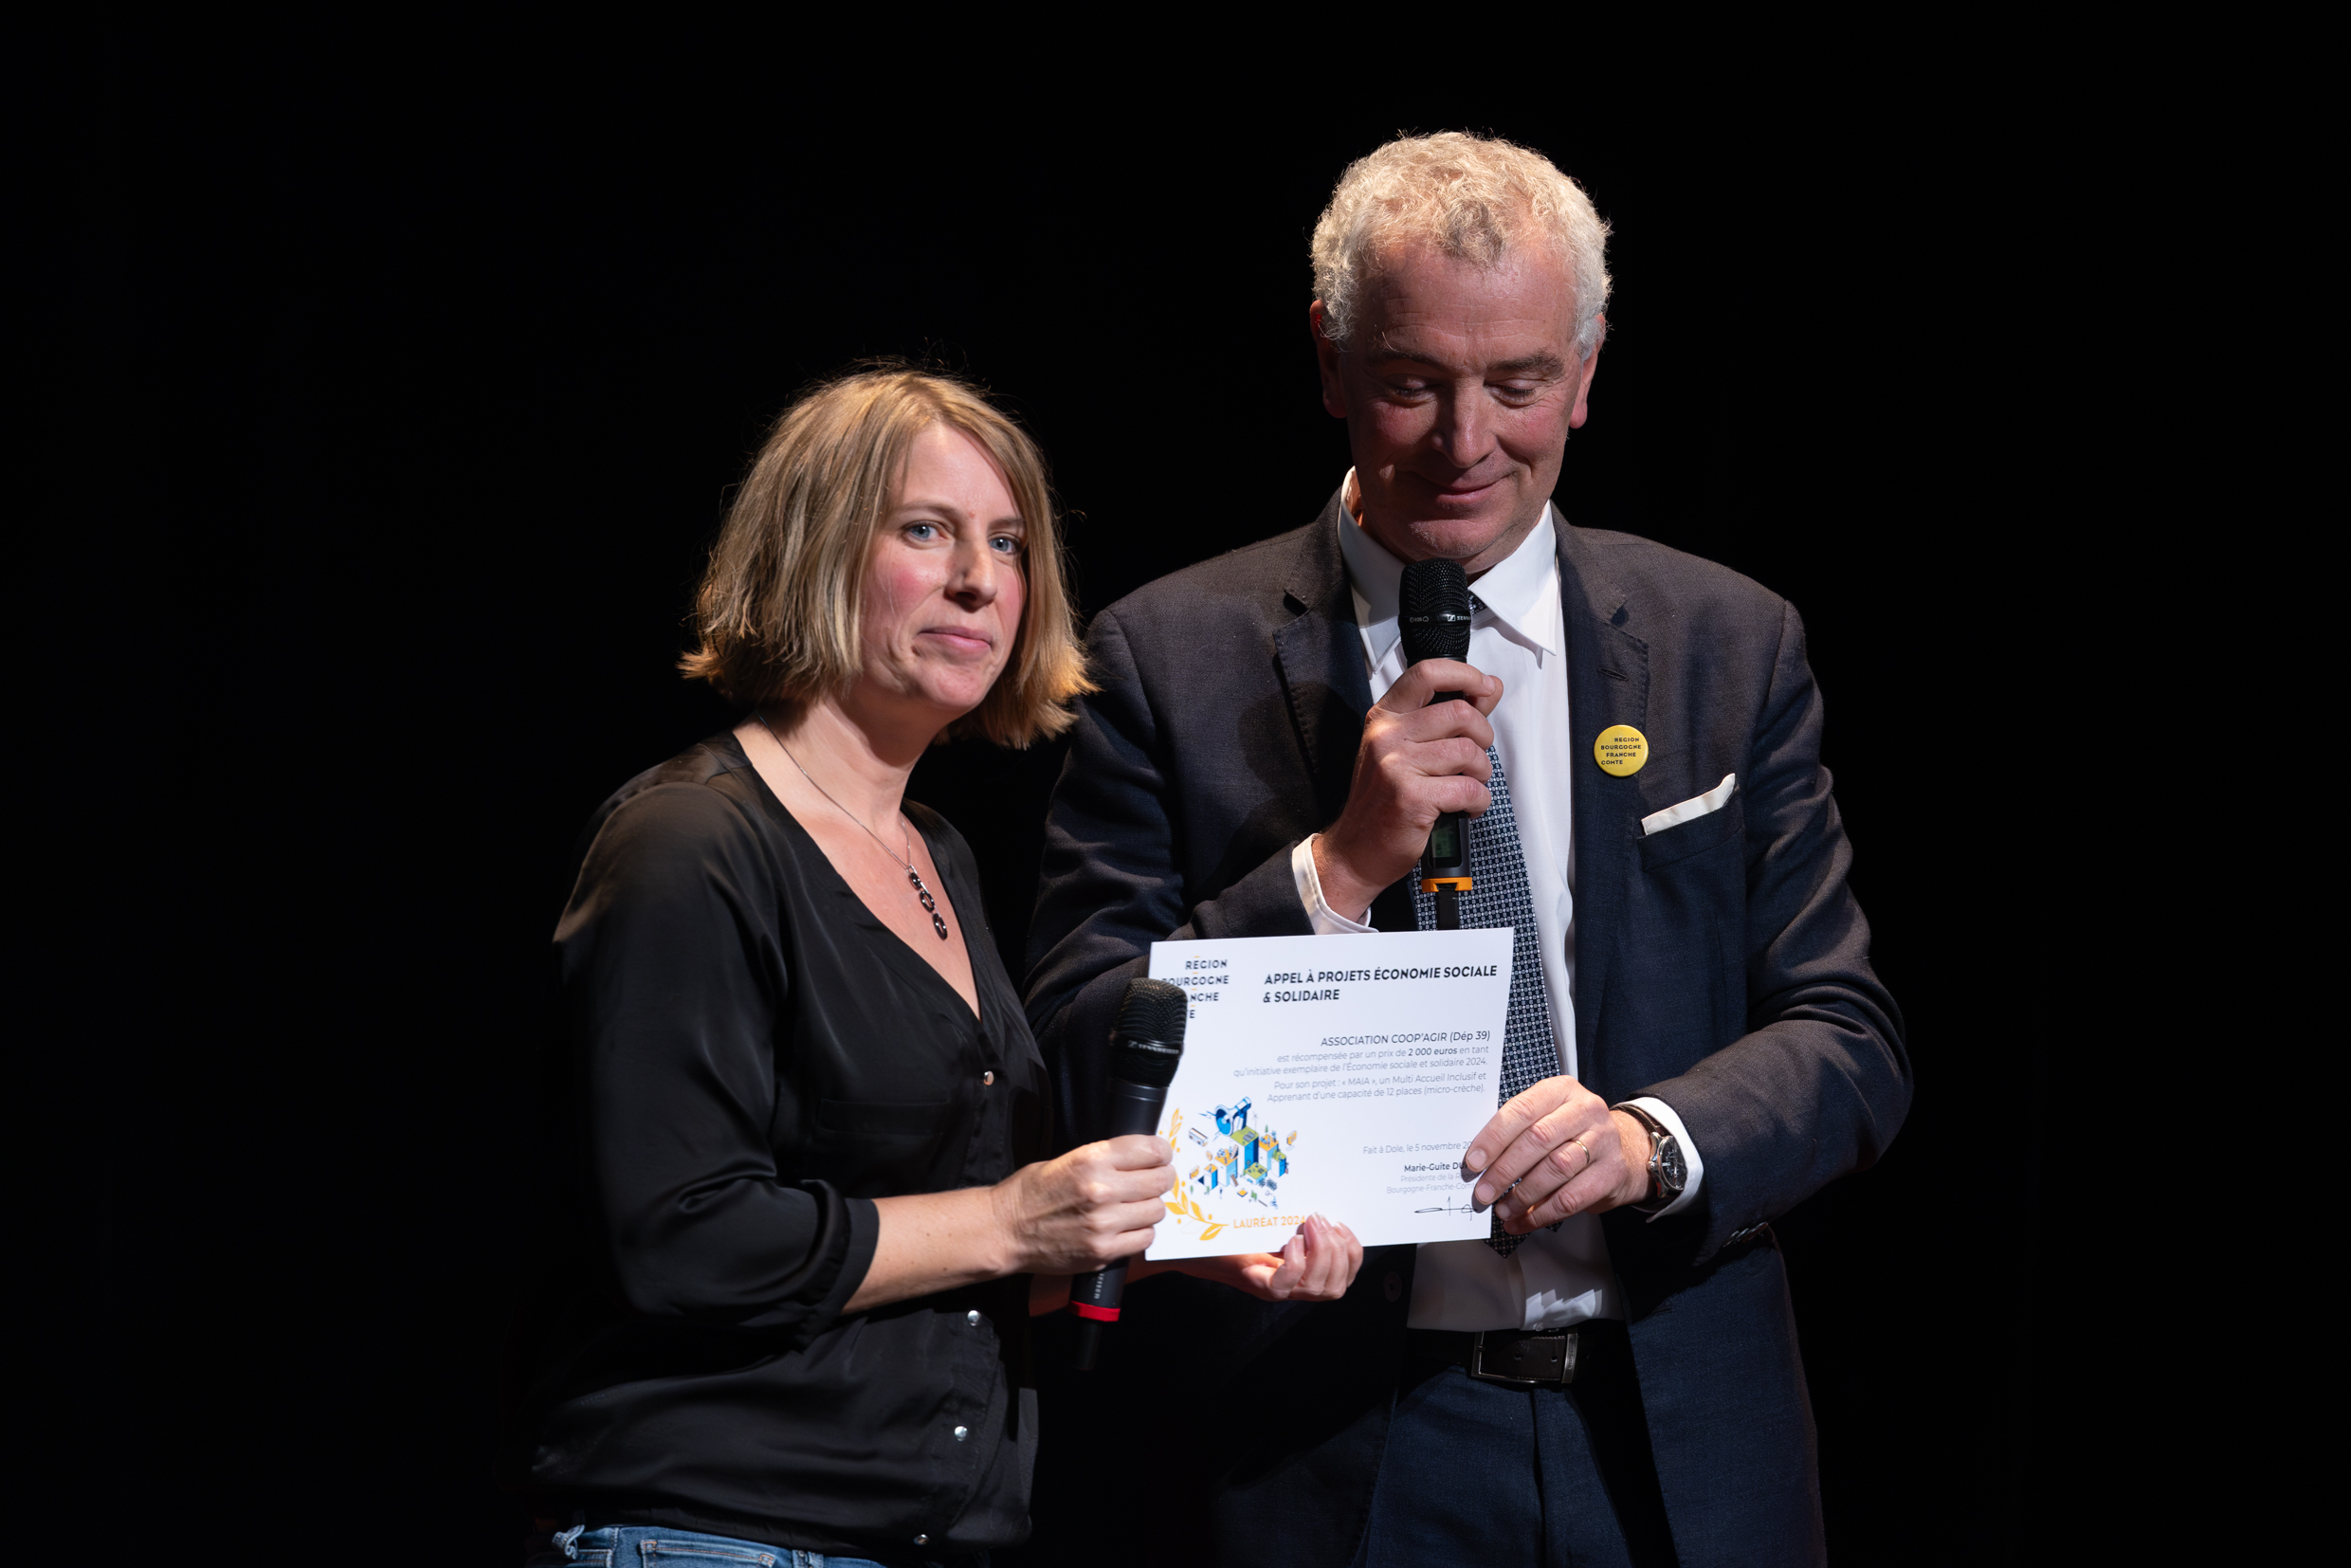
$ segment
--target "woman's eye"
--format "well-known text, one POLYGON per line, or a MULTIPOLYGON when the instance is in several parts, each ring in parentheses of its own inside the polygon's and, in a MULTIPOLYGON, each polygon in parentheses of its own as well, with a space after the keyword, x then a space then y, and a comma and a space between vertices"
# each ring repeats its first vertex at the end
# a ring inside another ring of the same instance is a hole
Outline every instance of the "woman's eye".
POLYGON ((939 536, 936 523, 926 522, 916 522, 907 525, 905 532, 908 538, 918 542, 929 542, 939 536))
POLYGON ((1023 547, 1022 540, 1016 537, 1006 535, 1001 535, 993 538, 991 541, 993 548, 1001 555, 1017 556, 1021 552, 1023 547))

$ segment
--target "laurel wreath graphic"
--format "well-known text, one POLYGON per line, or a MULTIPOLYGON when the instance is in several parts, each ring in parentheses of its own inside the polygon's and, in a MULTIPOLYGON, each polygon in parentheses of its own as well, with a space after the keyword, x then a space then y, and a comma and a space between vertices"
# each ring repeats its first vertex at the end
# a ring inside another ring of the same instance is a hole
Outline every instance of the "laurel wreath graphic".
MULTIPOLYGON (((1204 1212, 1188 1192, 1182 1192, 1176 1205, 1178 1219, 1193 1218, 1201 1222, 1205 1228, 1198 1238, 1203 1241, 1214 1238, 1225 1227, 1223 1223, 1213 1221, 1211 1215, 1204 1212)), ((1174 1113, 1166 1137, 1178 1158, 1181 1153, 1177 1139, 1182 1126, 1183 1115, 1179 1106, 1174 1113)))

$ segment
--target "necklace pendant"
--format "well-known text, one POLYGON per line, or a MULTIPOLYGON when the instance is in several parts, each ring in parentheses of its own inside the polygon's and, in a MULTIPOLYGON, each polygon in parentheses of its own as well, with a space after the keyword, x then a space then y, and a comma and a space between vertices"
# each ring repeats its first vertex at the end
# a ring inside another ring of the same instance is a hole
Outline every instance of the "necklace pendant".
MULTIPOLYGON (((903 868, 922 906, 929 915, 936 933, 942 941, 950 939, 950 929, 938 911, 935 900, 912 863, 911 842, 908 838, 903 854, 892 854, 892 859, 903 868)), ((775 732, 762 710, 755 709, 755 713, 778 746, 813 789, 864 830, 888 854, 887 844, 863 819, 850 812, 817 783, 775 732)))

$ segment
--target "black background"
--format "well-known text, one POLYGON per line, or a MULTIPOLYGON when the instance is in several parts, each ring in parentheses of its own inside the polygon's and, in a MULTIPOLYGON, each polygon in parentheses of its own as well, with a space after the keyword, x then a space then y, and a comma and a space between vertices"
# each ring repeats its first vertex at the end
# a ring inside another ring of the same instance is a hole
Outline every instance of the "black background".
MULTIPOLYGON (((1781 1222, 1817 1416, 1832 1551, 1844 1562, 1978 1560, 2014 1552, 2033 1494, 2026 1391, 2039 1333, 2032 1094, 2039 1050, 1985 737, 2025 716, 1988 711, 1977 676, 1998 639, 1988 545, 2032 551, 2058 524, 2022 503, 2036 437, 1997 406, 1977 334, 1991 261, 1953 208, 2032 176, 1996 92, 1942 87, 1913 59, 1864 73, 1818 64, 1763 84, 1732 68, 1641 89, 1412 92, 1321 69, 1063 98, 930 80, 814 94, 793 67, 603 43, 547 58, 323 41, 300 64, 189 82, 168 50, 102 47, 60 132, 91 155, 64 206, 82 246, 51 283, 87 302, 66 389, 102 429, 46 543, 85 644, 137 629, 122 705, 86 733, 137 738, 137 762, 105 769, 127 848, 92 903, 131 891, 160 914, 162 958, 100 1004, 138 1019, 143 1048, 97 1068, 137 1151, 85 1180, 78 1293, 108 1353, 65 1372, 98 1497, 234 1504, 348 1561, 519 1561, 511 1513, 488 1483, 496 1362, 517 1246, 522 1057, 540 1030, 544 953, 578 825, 619 781, 730 721, 726 708, 673 673, 692 586, 733 482, 796 388, 864 355, 929 356, 991 386, 1052 459, 1085 612, 1177 566, 1308 520, 1346 466, 1343 428, 1320 410, 1306 331, 1306 234, 1341 167, 1399 130, 1486 129, 1542 150, 1583 182, 1613 227, 1612 335, 1557 498, 1573 522, 1635 532, 1740 569, 1803 611, 1877 962, 1908 1013, 1920 1095, 1888 1158, 1781 1222), (117 605, 104 585, 130 556, 149 587, 117 605)), ((993 924, 1016 978, 1043 804, 1059 757, 957 746, 924 762, 912 792, 954 820, 981 854, 993 924)))

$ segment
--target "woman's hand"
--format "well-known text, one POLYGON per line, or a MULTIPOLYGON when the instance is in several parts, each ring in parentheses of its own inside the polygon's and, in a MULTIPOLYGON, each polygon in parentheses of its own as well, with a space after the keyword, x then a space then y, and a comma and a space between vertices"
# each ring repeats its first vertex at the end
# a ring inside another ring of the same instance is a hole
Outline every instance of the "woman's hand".
POLYGON ((993 1187, 877 1198, 879 1224, 873 1259, 844 1310, 851 1312, 1014 1274, 1059 1276, 1091 1271, 1147 1249, 1166 1210, 1158 1197, 1172 1189, 1176 1176, 1168 1143, 1144 1134, 1083 1146, 1054 1160, 1025 1166, 993 1187))
POLYGON ((1160 1198, 1175 1187, 1176 1174, 1168 1142, 1153 1136, 1138 1134, 1083 1146, 1055 1159, 1023 1167, 990 1190, 1006 1250, 1002 1273, 1061 1274, 1086 1273, 1144 1250, 1152 1242, 1155 1225, 1168 1212, 1160 1198))
POLYGON ((1174 1270, 1224 1284, 1268 1302, 1327 1302, 1342 1297, 1361 1268, 1362 1247, 1349 1229, 1316 1213, 1301 1226, 1278 1254, 1243 1254, 1138 1265, 1129 1277, 1142 1278, 1147 1272, 1174 1270))

